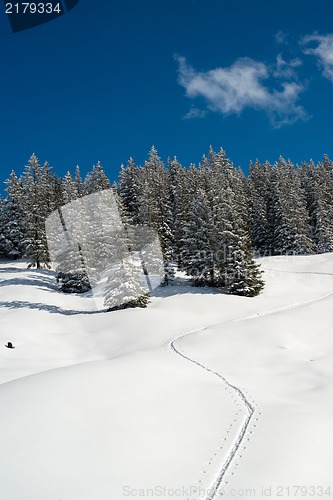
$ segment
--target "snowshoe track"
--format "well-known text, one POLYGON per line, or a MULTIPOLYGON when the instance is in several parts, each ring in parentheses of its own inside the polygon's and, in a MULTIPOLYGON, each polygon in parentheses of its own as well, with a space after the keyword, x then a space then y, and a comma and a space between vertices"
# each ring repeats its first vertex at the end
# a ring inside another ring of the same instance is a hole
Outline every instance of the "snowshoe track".
MULTIPOLYGON (((258 319, 263 316, 278 314, 278 313, 303 307, 316 302, 322 301, 333 295, 333 291, 323 295, 318 298, 294 303, 283 307, 248 316, 234 320, 218 323, 187 332, 173 339, 169 344, 171 350, 184 359, 198 366, 206 371, 218 377, 227 386, 236 393, 245 407, 247 414, 245 421, 241 427, 234 442, 233 446, 227 458, 222 465, 218 475, 213 484, 208 490, 205 500, 214 500, 222 485, 224 478, 244 440, 252 420, 255 414, 255 408, 240 388, 232 384, 222 375, 206 366, 198 361, 191 358, 178 349, 175 344, 179 341, 188 336, 208 329, 208 328, 234 322, 244 321, 252 319, 258 319)), ((333 273, 289 271, 282 271, 294 274, 299 274, 322 275, 333 276, 333 273)), ((272 271, 279 271, 274 269, 266 269, 272 271)))

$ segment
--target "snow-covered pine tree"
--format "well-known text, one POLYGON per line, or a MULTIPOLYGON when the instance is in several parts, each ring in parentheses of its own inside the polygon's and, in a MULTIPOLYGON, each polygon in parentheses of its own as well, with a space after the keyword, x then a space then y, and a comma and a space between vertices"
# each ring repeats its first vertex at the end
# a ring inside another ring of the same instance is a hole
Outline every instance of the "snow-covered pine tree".
MULTIPOLYGON (((89 279, 87 269, 87 264, 84 258, 80 242, 71 240, 67 235, 67 245, 62 253, 57 255, 57 262, 59 263, 56 269, 57 273, 57 280, 61 285, 61 290, 65 293, 82 293, 91 289, 91 285, 89 279)), ((56 187, 55 192, 56 202, 56 206, 63 226, 61 230, 66 233, 67 230, 62 211, 68 212, 68 204, 84 195, 82 180, 79 167, 77 165, 74 180, 70 172, 67 172, 63 180, 56 177, 56 187)), ((71 218, 67 212, 67 219, 71 218)), ((74 219, 77 214, 73 215, 74 219)))
POLYGON ((0 242, 0 252, 4 257, 16 259, 22 257, 24 249, 23 246, 23 242, 25 233, 24 212, 21 205, 22 187, 22 183, 20 179, 18 179, 14 171, 12 171, 8 180, 5 181, 7 195, 2 206, 0 242))
POLYGON ((57 210, 57 209, 65 204, 64 189, 64 184, 62 178, 55 176, 54 181, 54 200, 55 210, 57 210))
POLYGON ((108 221, 112 224, 111 215, 108 210, 100 200, 100 197, 94 198, 95 202, 89 203, 89 196, 83 203, 73 204, 69 203, 84 196, 109 189, 110 183, 99 161, 87 175, 83 184, 79 168, 77 165, 74 180, 69 172, 65 175, 63 186, 63 196, 66 206, 62 208, 70 228, 72 240, 67 253, 59 257, 61 262, 57 269, 58 279, 62 284, 62 291, 69 293, 80 293, 88 290, 97 283, 99 274, 103 268, 108 250, 106 240, 110 238, 109 233, 102 234, 108 221), (79 212, 84 209, 83 213, 79 212))
POLYGON ((309 216, 310 233, 310 238, 314 246, 315 251, 316 250, 315 229, 316 224, 315 211, 315 187, 316 167, 312 159, 309 163, 303 162, 298 168, 298 173, 304 195, 305 196, 307 212, 309 216))
POLYGON ((189 216, 192 202, 197 193, 198 185, 198 171, 193 163, 188 169, 183 168, 176 157, 171 161, 169 161, 168 176, 169 192, 170 204, 172 216, 171 224, 172 240, 172 260, 177 263, 179 269, 183 269, 183 262, 182 260, 184 252, 184 234, 185 228, 189 221, 189 216))
POLYGON ((107 290, 105 294, 104 303, 105 307, 110 311, 118 310, 127 308, 142 307, 142 308, 146 307, 149 302, 149 296, 139 278, 137 270, 130 258, 127 258, 115 266, 107 281, 107 290))
POLYGON ((63 198, 64 204, 69 203, 79 197, 78 188, 76 181, 73 178, 70 172, 68 171, 65 175, 63 181, 63 198))
POLYGON ((88 275, 88 268, 86 254, 82 247, 88 234, 84 225, 85 214, 79 209, 83 208, 74 201, 59 208, 57 211, 53 212, 46 222, 49 248, 52 255, 53 260, 57 265, 56 269, 57 275, 57 282, 61 284, 61 290, 65 293, 80 293, 85 292, 91 289, 91 281, 88 275))
POLYGON ((332 252, 333 250, 333 165, 326 154, 322 162, 321 162, 314 168, 313 177, 314 182, 313 187, 313 196, 310 216, 313 228, 314 239, 316 246, 317 253, 332 252))
POLYGON ((256 264, 252 257, 252 251, 246 239, 237 242, 238 250, 233 250, 227 260, 225 285, 227 286, 228 291, 232 294, 251 297, 258 295, 264 287, 264 282, 262 278, 262 271, 260 271, 258 264, 256 264))
POLYGON ((105 290, 104 301, 105 307, 110 311, 128 308, 139 307, 146 307, 149 301, 149 295, 143 279, 143 270, 139 259, 134 257, 136 253, 136 239, 130 230, 131 228, 135 229, 134 226, 130 226, 128 231, 123 225, 119 225, 114 234, 114 239, 110 243, 109 251, 110 255, 109 264, 109 268, 106 273, 108 277, 105 290))
POLYGON ((256 254, 261 255, 270 254, 272 250, 272 229, 270 226, 270 209, 272 204, 271 195, 271 165, 267 162, 262 166, 258 160, 254 163, 250 163, 249 173, 247 182, 251 219, 251 237, 254 250, 256 254))
POLYGON ((252 258, 251 243, 249 231, 250 225, 249 206, 244 175, 240 169, 236 170, 233 164, 221 148, 218 154, 210 152, 210 157, 213 162, 211 170, 211 191, 213 196, 216 233, 216 253, 219 257, 216 261, 216 266, 219 271, 219 283, 231 293, 240 295, 253 296, 259 293, 263 287, 263 283, 259 267, 252 258))
POLYGON ((145 173, 143 168, 137 166, 131 157, 127 163, 126 167, 121 165, 118 183, 115 194, 115 198, 117 203, 118 209, 123 225, 127 240, 127 247, 130 252, 138 253, 142 247, 142 239, 147 231, 148 227, 148 221, 143 219, 143 211, 140 204, 143 203, 145 190, 144 187, 148 183, 144 181, 145 173))
POLYGON ((20 201, 21 207, 25 214, 25 238, 23 242, 24 248, 24 255, 30 259, 29 267, 50 267, 50 259, 46 240, 45 221, 51 210, 55 208, 53 201, 54 200, 53 185, 50 186, 50 176, 49 167, 46 163, 43 167, 40 166, 38 158, 33 154, 26 165, 22 179, 22 195, 20 201))
POLYGON ((52 168, 46 160, 43 165, 41 170, 41 174, 39 190, 40 190, 41 194, 45 200, 46 212, 45 210, 44 220, 52 211, 56 210, 59 202, 58 196, 60 195, 59 189, 61 189, 61 181, 52 170, 52 168))
POLYGON ((60 290, 65 293, 83 293, 91 289, 90 282, 87 273, 85 261, 80 246, 73 242, 71 242, 66 247, 65 251, 58 256, 59 264, 56 269, 57 273, 57 282, 61 284, 60 290))
POLYGON ((5 239, 3 233, 4 225, 5 221, 4 214, 4 202, 2 197, 0 195, 0 258, 2 258, 6 256, 5 249, 5 243, 4 245, 5 239))
POLYGON ((87 268, 90 276, 92 270, 96 276, 96 280, 99 281, 100 277, 105 271, 111 262, 120 261, 128 252, 127 243, 117 202, 112 189, 96 192, 78 201, 84 204, 84 220, 82 226, 84 233, 81 237, 84 238, 82 246, 86 253, 87 268))
POLYGON ((173 281, 172 249, 173 245, 172 224, 172 214, 168 178, 164 164, 158 155, 157 151, 154 146, 150 149, 148 160, 146 160, 142 169, 142 186, 139 198, 139 214, 138 218, 140 223, 156 230, 159 237, 164 258, 165 264, 165 271, 164 284, 169 284, 173 281))
POLYGON ((108 189, 110 188, 110 183, 99 160, 96 165, 94 165, 91 171, 86 175, 83 186, 85 196, 86 195, 91 194, 98 191, 108 189))
POLYGON ((309 218, 306 206, 305 196, 301 186, 300 178, 293 165, 290 161, 286 162, 284 158, 280 157, 274 168, 274 187, 273 200, 274 232, 273 245, 274 253, 286 255, 291 254, 297 255, 313 253, 313 245, 310 238, 310 233, 309 218))
POLYGON ((227 273, 229 272, 228 267, 230 260, 229 255, 238 250, 236 244, 238 240, 236 223, 237 219, 235 200, 235 187, 233 179, 235 175, 235 170, 233 164, 222 149, 216 154, 211 147, 207 159, 206 168, 203 172, 205 177, 206 187, 211 207, 213 228, 211 242, 211 247, 214 258, 214 267, 216 276, 216 284, 219 286, 228 286, 229 281, 227 282, 225 278, 227 273))
POLYGON ((127 163, 126 167, 121 165, 118 181, 117 192, 121 199, 122 207, 122 214, 125 219, 126 217, 127 222, 131 224, 138 224, 142 222, 139 220, 140 204, 140 199, 142 195, 142 188, 143 180, 142 169, 136 166, 134 161, 131 157, 127 163))
POLYGON ((254 261, 251 254, 249 232, 249 211, 246 196, 246 185, 244 177, 240 170, 237 171, 222 149, 216 154, 211 147, 208 156, 204 157, 199 169, 200 177, 198 194, 192 204, 192 212, 190 216, 190 222, 186 228, 186 253, 187 273, 193 275, 196 268, 200 284, 224 287, 230 292, 243 295, 254 296, 262 290, 263 284, 259 267, 254 261))
POLYGON ((182 269, 188 275, 192 277, 195 286, 216 285, 217 276, 214 266, 214 250, 212 242, 214 235, 213 219, 206 192, 202 188, 198 188, 195 199, 192 202, 189 214, 189 219, 184 226, 184 235, 182 241, 182 269))
POLYGON ((75 187, 74 189, 76 194, 78 198, 83 196, 85 194, 84 191, 84 185, 81 174, 79 166, 77 164, 75 171, 74 181, 75 187))

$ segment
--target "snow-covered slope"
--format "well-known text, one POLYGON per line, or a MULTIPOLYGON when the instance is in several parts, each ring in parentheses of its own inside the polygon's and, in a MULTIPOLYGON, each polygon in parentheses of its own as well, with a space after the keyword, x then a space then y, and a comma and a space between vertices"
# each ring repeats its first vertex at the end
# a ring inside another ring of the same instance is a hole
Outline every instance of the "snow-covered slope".
POLYGON ((244 298, 219 294, 212 290, 175 286, 160 290, 147 309, 126 310, 110 313, 95 312, 93 298, 63 295, 57 291, 52 271, 27 270, 24 263, 0 263, 0 310, 1 332, 0 361, 0 474, 1 498, 8 500, 120 500, 124 498, 161 498, 204 499, 249 497, 254 498, 316 498, 333 496, 331 465, 333 402, 333 253, 308 257, 272 257, 261 260, 267 287, 258 298, 244 298), (3 347, 9 340, 15 345, 14 351, 3 347))

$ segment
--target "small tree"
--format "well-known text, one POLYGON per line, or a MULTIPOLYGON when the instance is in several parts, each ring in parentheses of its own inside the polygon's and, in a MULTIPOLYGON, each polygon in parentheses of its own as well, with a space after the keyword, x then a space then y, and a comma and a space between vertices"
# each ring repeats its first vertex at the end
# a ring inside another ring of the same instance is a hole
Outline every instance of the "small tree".
POLYGON ((57 273, 57 282, 61 283, 61 291, 65 293, 83 293, 91 289, 91 287, 87 273, 83 257, 79 247, 76 247, 72 244, 67 247, 65 252, 58 256, 59 264, 56 269, 57 273))
POLYGON ((135 268, 133 261, 129 258, 120 262, 120 264, 112 269, 111 273, 107 281, 107 288, 104 299, 104 304, 109 311, 138 307, 146 307, 149 301, 149 296, 139 278, 138 269, 135 268))
POLYGON ((231 254, 227 260, 227 264, 225 278, 225 284, 228 291, 232 294, 249 297, 253 297, 259 294, 264 287, 264 282, 262 278, 262 271, 260 271, 259 267, 252 258, 249 245, 242 245, 244 246, 239 245, 239 248, 231 254))

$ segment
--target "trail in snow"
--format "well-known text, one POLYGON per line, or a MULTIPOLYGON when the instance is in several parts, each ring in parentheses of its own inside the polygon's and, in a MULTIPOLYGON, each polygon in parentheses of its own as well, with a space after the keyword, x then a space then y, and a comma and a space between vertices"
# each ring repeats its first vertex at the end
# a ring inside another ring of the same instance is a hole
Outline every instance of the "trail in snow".
MULTIPOLYGON (((263 316, 271 315, 303 307, 310 304, 324 300, 329 297, 333 296, 333 291, 318 298, 299 302, 275 309, 233 320, 203 327, 199 329, 190 331, 175 338, 169 344, 170 349, 178 355, 221 379, 223 383, 237 394, 245 406, 247 413, 246 418, 238 434, 231 451, 223 464, 218 476, 213 485, 209 490, 205 500, 213 500, 218 492, 223 482, 224 477, 243 441, 252 419, 255 413, 255 408, 240 388, 230 383, 224 376, 201 363, 187 356, 176 347, 175 343, 190 335, 206 330, 211 327, 216 326, 220 326, 227 323, 243 321, 253 319, 257 319, 263 316)), ((293 274, 301 274, 322 275, 333 276, 333 273, 327 273, 291 271, 282 271, 293 274)), ((272 271, 278 271, 273 269, 266 269, 272 271)))
POLYGON ((209 327, 203 327, 201 329, 189 332, 178 337, 169 344, 171 349, 177 354, 183 358, 193 363, 216 376, 222 380, 224 384, 237 393, 246 407, 248 413, 244 423, 239 433, 238 434, 232 449, 220 472, 218 477, 210 490, 206 500, 213 500, 221 485, 226 472, 236 453, 245 437, 246 432, 254 414, 255 410, 253 406, 247 398, 240 388, 231 384, 227 379, 217 372, 212 370, 201 363, 192 359, 184 354, 175 347, 175 342, 191 334, 207 329, 209 327))
POLYGON ((294 274, 305 274, 318 275, 322 275, 333 276, 333 273, 316 272, 306 271, 295 271, 279 270, 270 268, 266 268, 266 271, 281 272, 281 273, 294 274))

